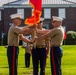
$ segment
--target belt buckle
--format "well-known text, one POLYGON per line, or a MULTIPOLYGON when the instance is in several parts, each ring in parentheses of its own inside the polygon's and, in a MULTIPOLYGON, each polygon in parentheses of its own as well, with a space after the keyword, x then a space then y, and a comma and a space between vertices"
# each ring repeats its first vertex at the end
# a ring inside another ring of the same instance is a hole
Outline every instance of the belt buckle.
POLYGON ((39 48, 43 48, 41 44, 39 47, 39 48))
POLYGON ((44 48, 46 46, 42 45, 38 45, 35 47, 40 48, 44 48))

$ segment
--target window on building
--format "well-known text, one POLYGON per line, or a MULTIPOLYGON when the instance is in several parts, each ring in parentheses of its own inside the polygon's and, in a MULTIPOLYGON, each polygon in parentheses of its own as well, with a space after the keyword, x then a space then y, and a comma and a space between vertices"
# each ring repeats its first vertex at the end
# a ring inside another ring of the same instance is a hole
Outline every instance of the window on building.
POLYGON ((51 19, 51 9, 47 8, 45 8, 44 11, 44 18, 47 19, 51 19))
POLYGON ((59 13, 59 17, 61 17, 65 19, 66 18, 65 15, 65 8, 59 8, 59 12, 57 13, 59 13))
POLYGON ((1 10, 0 12, 0 22, 1 20, 1 10))
POLYGON ((10 26, 14 24, 13 23, 9 23, 10 26))
POLYGON ((33 17, 33 13, 34 9, 31 10, 31 14, 33 17))
POLYGON ((22 15, 22 19, 24 19, 24 9, 17 9, 17 13, 21 13, 22 15))
POLYGON ((48 29, 49 29, 49 24, 45 23, 44 25, 43 23, 43 28, 48 29))
POLYGON ((66 32, 66 26, 63 26, 64 32, 66 32))

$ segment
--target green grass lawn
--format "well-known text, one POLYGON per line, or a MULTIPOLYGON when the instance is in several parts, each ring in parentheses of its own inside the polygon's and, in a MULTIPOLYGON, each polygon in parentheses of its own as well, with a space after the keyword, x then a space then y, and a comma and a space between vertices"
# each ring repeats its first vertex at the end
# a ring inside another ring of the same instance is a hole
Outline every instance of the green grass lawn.
MULTIPOLYGON (((76 45, 63 45, 62 48, 63 46, 63 51, 62 64, 62 75, 76 75, 76 45)), ((31 64, 30 68, 25 68, 24 62, 24 58, 25 50, 24 49, 20 47, 19 55, 18 59, 19 57, 18 62, 18 75, 32 75, 32 70, 33 72, 32 65, 32 58, 31 60, 31 64)), ((7 55, 6 56, 7 52, 7 51, 5 47, 4 46, 0 46, 0 75, 8 75, 8 68, 7 55)), ((51 75, 50 61, 49 57, 47 60, 46 71, 46 75, 51 75)))

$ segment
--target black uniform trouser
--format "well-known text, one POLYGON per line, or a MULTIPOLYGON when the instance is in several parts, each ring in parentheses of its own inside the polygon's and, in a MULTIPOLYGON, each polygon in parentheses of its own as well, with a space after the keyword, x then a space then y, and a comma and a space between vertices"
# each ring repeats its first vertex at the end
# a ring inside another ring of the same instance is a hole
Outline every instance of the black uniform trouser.
POLYGON ((62 75, 61 68, 61 62, 62 52, 62 48, 60 47, 51 47, 50 55, 51 59, 50 57, 51 61, 51 67, 52 75, 62 75))
POLYGON ((18 62, 18 58, 19 48, 16 46, 8 46, 7 51, 7 55, 9 68, 9 75, 17 75, 17 70, 18 62))
POLYGON ((25 66, 28 67, 30 66, 30 53, 25 53, 25 66))
POLYGON ((32 54, 33 66, 33 75, 38 75, 38 66, 40 62, 40 75, 45 75, 45 70, 46 58, 46 48, 37 48, 32 50, 32 54))

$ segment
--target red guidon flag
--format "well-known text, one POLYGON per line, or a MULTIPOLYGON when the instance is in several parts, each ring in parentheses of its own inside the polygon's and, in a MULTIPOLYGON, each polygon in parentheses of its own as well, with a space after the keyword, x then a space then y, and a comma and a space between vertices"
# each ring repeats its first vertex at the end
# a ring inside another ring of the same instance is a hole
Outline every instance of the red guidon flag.
POLYGON ((64 40, 66 40, 67 36, 66 32, 64 32, 64 40))
POLYGON ((33 16, 30 17, 25 20, 25 24, 32 26, 32 25, 36 24, 40 21, 40 17, 42 12, 42 0, 30 0, 29 4, 30 2, 30 4, 34 9, 33 13, 32 11, 33 15, 33 16))

